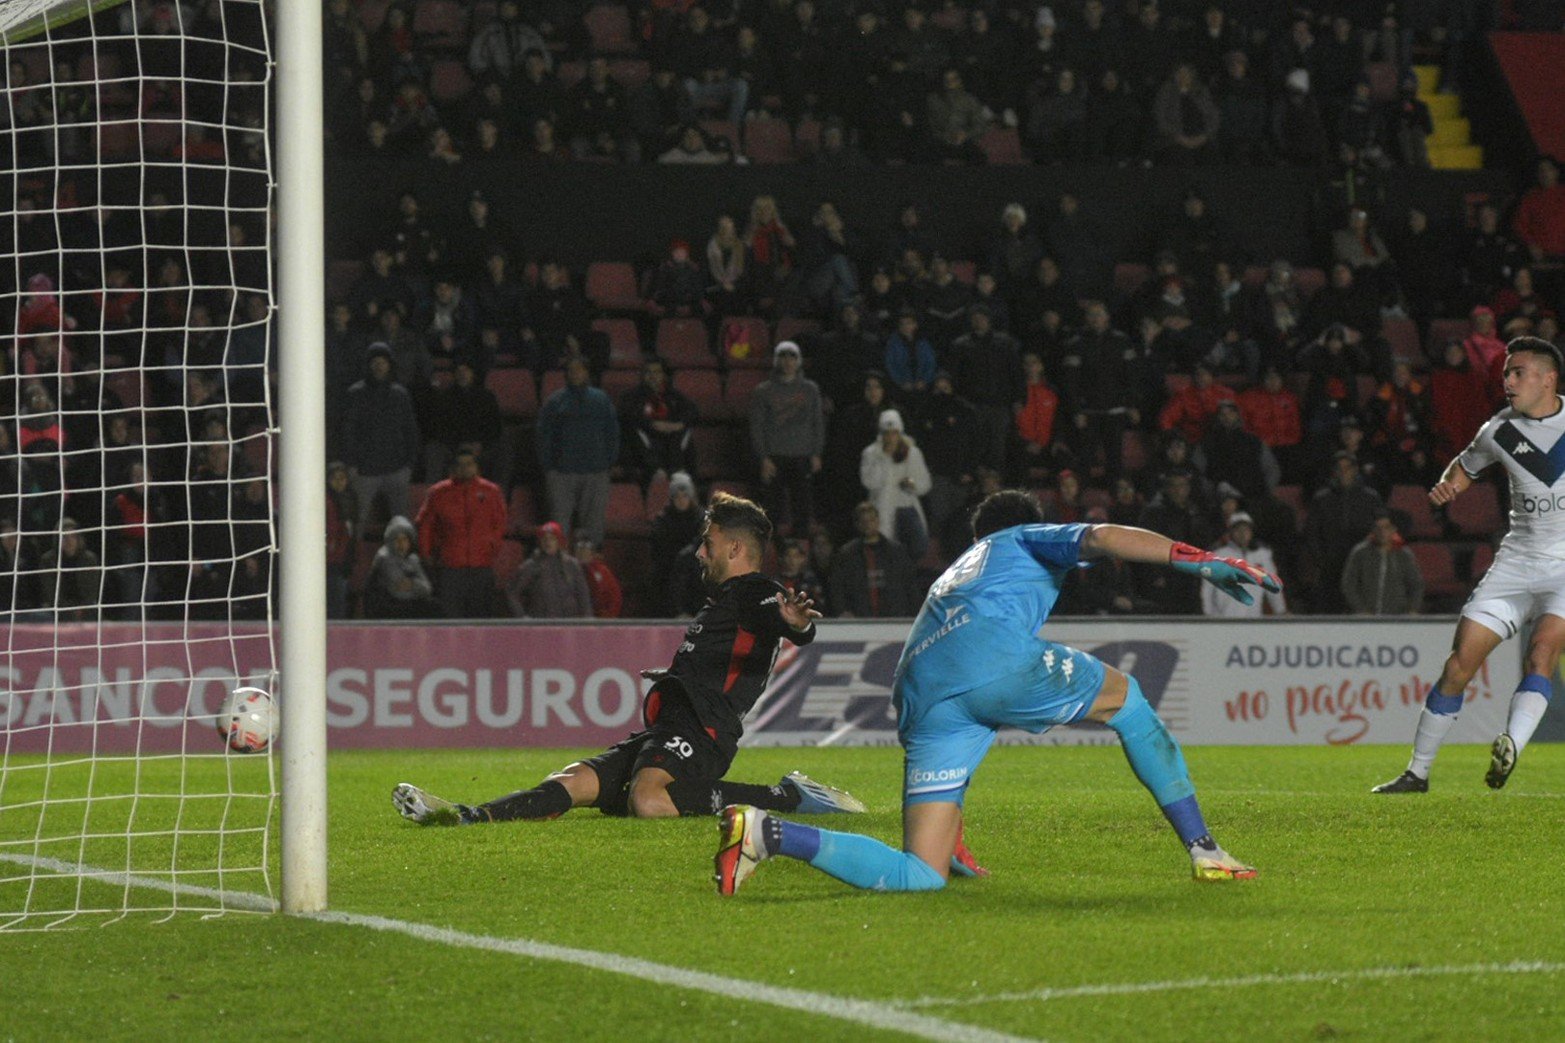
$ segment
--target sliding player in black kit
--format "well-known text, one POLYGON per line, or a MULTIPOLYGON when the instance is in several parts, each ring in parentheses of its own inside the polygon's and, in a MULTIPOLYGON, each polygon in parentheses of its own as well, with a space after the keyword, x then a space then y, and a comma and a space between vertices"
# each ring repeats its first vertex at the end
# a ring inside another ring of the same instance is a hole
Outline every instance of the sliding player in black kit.
POLYGON ((668 669, 643 673, 655 682, 643 705, 646 728, 592 758, 571 764, 534 787, 473 806, 446 801, 406 782, 393 789, 394 805, 404 817, 427 826, 554 818, 575 807, 592 806, 609 815, 649 818, 716 814, 727 805, 740 803, 797 814, 865 811, 864 805, 849 794, 793 772, 772 786, 724 781, 743 731, 742 719, 764 691, 782 638, 802 647, 815 638, 818 613, 807 595, 792 595, 758 570, 772 526, 761 508, 748 500, 719 492, 712 497, 698 555, 710 597, 690 626, 668 669))

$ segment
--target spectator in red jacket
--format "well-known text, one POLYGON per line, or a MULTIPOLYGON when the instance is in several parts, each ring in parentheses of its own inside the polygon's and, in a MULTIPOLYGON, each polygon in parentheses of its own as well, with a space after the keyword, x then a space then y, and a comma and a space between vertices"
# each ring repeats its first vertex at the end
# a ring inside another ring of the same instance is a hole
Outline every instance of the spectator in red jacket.
POLYGON ((1524 195, 1513 217, 1513 230, 1528 249, 1534 261, 1565 257, 1565 187, 1560 184, 1560 171, 1558 162, 1552 156, 1543 156, 1538 161, 1536 169, 1537 184, 1524 195))
POLYGON ((448 619, 484 618, 490 615, 495 589, 492 567, 505 530, 506 508, 499 486, 480 476, 477 457, 471 447, 462 447, 454 458, 451 477, 432 486, 416 518, 421 552, 425 560, 438 566, 437 597, 448 619))
POLYGON ((1237 397, 1245 429, 1260 438, 1277 459, 1285 482, 1299 482, 1301 462, 1299 456, 1302 434, 1302 411, 1298 396, 1285 386, 1280 370, 1273 365, 1264 372, 1261 385, 1247 389, 1237 397))
POLYGON ((623 609, 623 594, 620 582, 610 567, 597 553, 597 549, 589 537, 584 534, 578 534, 575 540, 574 555, 586 580, 592 608, 592 616, 599 619, 620 617, 623 609))
POLYGON ((1054 441, 1055 427, 1060 401, 1059 393, 1047 382, 1044 362, 1039 354, 1030 351, 1022 357, 1022 366, 1026 384, 1026 396, 1023 406, 1016 416, 1016 426, 1026 465, 1041 464, 1054 441))
POLYGON ((1479 305, 1472 309, 1471 315, 1472 331, 1462 343, 1472 372, 1485 381, 1484 397, 1498 408, 1498 403, 1503 394, 1499 384, 1502 374, 1506 343, 1498 336, 1495 312, 1489 306, 1479 305))
POLYGON ((1198 444, 1204 437, 1210 422, 1216 413, 1219 402, 1236 397, 1232 389, 1216 382, 1212 369, 1203 362, 1195 366, 1193 382, 1174 394, 1158 416, 1162 431, 1177 430, 1190 444, 1198 444))
POLYGON ((1452 339, 1445 347, 1442 366, 1437 367, 1430 375, 1432 427, 1435 433, 1435 455, 1437 459, 1449 460, 1464 450, 1491 413, 1490 398, 1493 392, 1492 384, 1473 366, 1463 344, 1452 339))
POLYGON ((339 619, 348 617, 348 599, 349 579, 355 564, 355 533, 359 512, 346 464, 335 460, 327 467, 327 516, 326 520, 327 578, 327 618, 339 619))

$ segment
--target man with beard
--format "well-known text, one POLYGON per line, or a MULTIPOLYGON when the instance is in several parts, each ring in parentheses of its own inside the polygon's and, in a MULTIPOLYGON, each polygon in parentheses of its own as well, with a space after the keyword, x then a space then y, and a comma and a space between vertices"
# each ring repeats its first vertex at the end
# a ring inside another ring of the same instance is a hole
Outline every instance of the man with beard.
POLYGON ((736 801, 797 813, 863 812, 864 805, 848 794, 793 771, 773 786, 722 781, 737 751, 744 716, 764 691, 781 639, 803 646, 815 638, 818 613, 806 593, 790 593, 758 570, 773 529, 764 511, 751 501, 720 492, 712 497, 698 553, 709 598, 689 627, 668 669, 643 672, 654 684, 643 705, 645 728, 589 760, 572 763, 535 786, 477 805, 455 804, 405 782, 394 787, 393 802, 403 817, 427 826, 554 818, 575 807, 592 806, 609 815, 648 818, 711 814, 736 801))

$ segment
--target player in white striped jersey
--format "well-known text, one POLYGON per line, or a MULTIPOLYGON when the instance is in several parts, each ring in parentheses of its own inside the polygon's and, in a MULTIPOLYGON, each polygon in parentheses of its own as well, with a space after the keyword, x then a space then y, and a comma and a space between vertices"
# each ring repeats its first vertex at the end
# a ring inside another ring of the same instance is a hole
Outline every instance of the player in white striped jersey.
POLYGON ((1497 462, 1507 470, 1511 493, 1510 527, 1491 566, 1466 602, 1443 673, 1428 695, 1416 731, 1412 760, 1402 775, 1373 789, 1377 793, 1427 792, 1429 769, 1463 702, 1464 690, 1489 654, 1530 620, 1535 620, 1526 655, 1526 675, 1513 695, 1506 730, 1494 740, 1486 783, 1496 790, 1504 785, 1547 708, 1552 692, 1552 675, 1565 642, 1565 481, 1565 399, 1558 393, 1563 355, 1553 343, 1535 337, 1518 337, 1507 345, 1503 382, 1508 405, 1483 425, 1469 446, 1447 468, 1429 495, 1435 505, 1450 504, 1487 467, 1497 462))

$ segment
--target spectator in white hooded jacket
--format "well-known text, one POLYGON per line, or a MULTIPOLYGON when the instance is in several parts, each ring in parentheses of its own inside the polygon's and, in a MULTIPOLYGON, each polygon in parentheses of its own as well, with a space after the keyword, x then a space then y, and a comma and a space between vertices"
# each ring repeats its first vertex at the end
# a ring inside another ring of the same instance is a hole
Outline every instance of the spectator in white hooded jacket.
POLYGON ((921 450, 906 434, 903 419, 897 410, 887 409, 880 414, 879 425, 880 438, 861 451, 860 480, 880 516, 880 530, 883 535, 902 544, 915 563, 921 559, 929 544, 928 528, 920 498, 931 490, 932 480, 921 450))

